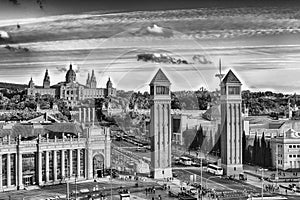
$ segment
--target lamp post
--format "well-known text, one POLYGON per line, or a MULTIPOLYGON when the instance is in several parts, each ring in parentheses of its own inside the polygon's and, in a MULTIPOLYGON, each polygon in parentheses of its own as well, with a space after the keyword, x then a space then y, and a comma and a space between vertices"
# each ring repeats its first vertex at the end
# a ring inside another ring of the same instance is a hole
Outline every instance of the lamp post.
POLYGON ((279 177, 278 170, 278 159, 279 161, 278 156, 279 158, 278 153, 278 146, 276 143, 276 155, 275 153, 276 159, 276 174, 275 178, 276 182, 276 189, 278 186, 278 181, 279 177))
POLYGON ((206 160, 207 153, 204 154, 204 157, 200 156, 201 150, 200 152, 200 147, 199 146, 198 151, 197 155, 199 159, 200 157, 200 164, 201 172, 200 176, 201 174, 200 178, 200 182, 201 186, 200 191, 201 200, 202 200, 202 192, 203 184, 202 180, 203 174, 203 158, 206 160))
POLYGON ((75 176, 75 200, 77 200, 77 173, 75 176))
POLYGON ((67 196, 66 194, 67 200, 71 199, 70 198, 69 191, 69 183, 65 178, 67 190, 67 196))
POLYGON ((263 172, 269 170, 267 169, 262 168, 258 170, 262 172, 262 178, 261 191, 261 197, 262 195, 261 199, 263 199, 263 189, 264 181, 263 172))

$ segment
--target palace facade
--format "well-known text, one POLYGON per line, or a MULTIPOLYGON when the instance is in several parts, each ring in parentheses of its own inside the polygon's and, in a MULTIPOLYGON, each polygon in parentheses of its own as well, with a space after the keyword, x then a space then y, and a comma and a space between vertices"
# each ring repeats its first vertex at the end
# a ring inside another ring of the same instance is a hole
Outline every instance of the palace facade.
POLYGON ((107 81, 106 88, 97 88, 97 82, 95 74, 93 69, 90 77, 89 73, 87 78, 86 85, 79 84, 76 80, 76 72, 72 69, 72 65, 70 65, 69 69, 66 74, 65 81, 56 84, 51 86, 50 83, 50 76, 48 70, 46 70, 43 82, 43 86, 35 86, 35 85, 32 79, 29 82, 27 91, 27 95, 36 95, 38 92, 41 96, 47 94, 58 98, 67 100, 70 106, 74 106, 81 100, 96 98, 100 98, 112 96, 116 96, 116 89, 114 88, 110 79, 107 81))
POLYGON ((96 178, 102 176, 105 169, 110 167, 111 142, 110 137, 110 132, 109 128, 92 125, 86 128, 78 123, 52 123, 48 122, 32 123, 7 123, 1 124, 0 133, 0 141, 1 145, 0 154, 0 191, 4 191, 17 189, 21 189, 28 186, 38 185, 39 186, 59 183, 70 180, 87 180, 96 178))

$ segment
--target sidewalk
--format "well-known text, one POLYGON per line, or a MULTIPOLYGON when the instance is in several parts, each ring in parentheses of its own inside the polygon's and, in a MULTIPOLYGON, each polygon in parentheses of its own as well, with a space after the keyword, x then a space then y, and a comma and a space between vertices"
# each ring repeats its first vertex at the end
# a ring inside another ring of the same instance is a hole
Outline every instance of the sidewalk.
MULTIPOLYGON (((250 184, 256 187, 260 187, 261 188, 262 183, 261 178, 262 176, 261 172, 255 170, 257 169, 251 166, 253 168, 249 168, 243 171, 247 174, 247 179, 246 183, 250 184)), ((291 190, 280 187, 279 187, 279 191, 270 192, 266 192, 264 189, 264 192, 272 194, 275 194, 285 196, 300 196, 300 192, 295 192, 291 190)), ((270 182, 266 180, 263 182, 265 187, 266 186, 269 185, 276 186, 276 184, 279 186, 281 185, 285 187, 289 187, 289 184, 296 183, 298 184, 298 182, 277 182, 279 183, 274 182, 270 182)), ((263 173, 263 175, 264 179, 268 178, 275 172, 273 171, 267 171, 263 173)))
MULTIPOLYGON (((187 186, 183 184, 180 183, 182 182, 178 179, 174 178, 173 181, 166 182, 162 181, 157 181, 158 184, 161 185, 167 184, 167 187, 170 186, 170 190, 165 190, 168 191, 169 191, 174 194, 177 194, 182 192, 181 189, 182 186, 189 187, 191 186, 187 186)), ((212 199, 205 196, 202 197, 203 200, 207 200, 212 199)), ((176 199, 178 198, 173 198, 176 199)))

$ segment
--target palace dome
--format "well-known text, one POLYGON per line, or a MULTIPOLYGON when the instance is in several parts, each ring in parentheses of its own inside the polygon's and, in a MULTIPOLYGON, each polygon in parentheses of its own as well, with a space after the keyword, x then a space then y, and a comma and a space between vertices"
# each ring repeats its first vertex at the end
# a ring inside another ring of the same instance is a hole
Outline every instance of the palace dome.
POLYGON ((66 74, 66 82, 68 83, 77 81, 76 80, 76 72, 72 69, 72 65, 70 63, 70 67, 66 74))

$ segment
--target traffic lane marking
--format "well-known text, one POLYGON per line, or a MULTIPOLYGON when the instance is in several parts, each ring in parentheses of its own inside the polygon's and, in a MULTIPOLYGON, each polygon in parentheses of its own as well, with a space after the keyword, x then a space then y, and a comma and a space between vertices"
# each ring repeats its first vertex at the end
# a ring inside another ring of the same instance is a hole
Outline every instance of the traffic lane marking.
MULTIPOLYGON (((208 178, 201 177, 206 180, 204 182, 208 182, 209 184, 209 181, 215 183, 217 185, 221 186, 221 188, 227 189, 233 191, 235 190, 228 187, 217 182, 210 179, 208 181, 208 178)), ((195 174, 197 173, 193 173, 187 170, 183 169, 180 170, 187 172, 191 174, 195 174)), ((197 174, 198 176, 200 175, 198 174, 197 174)), ((201 182, 203 183, 203 181, 201 182)))

